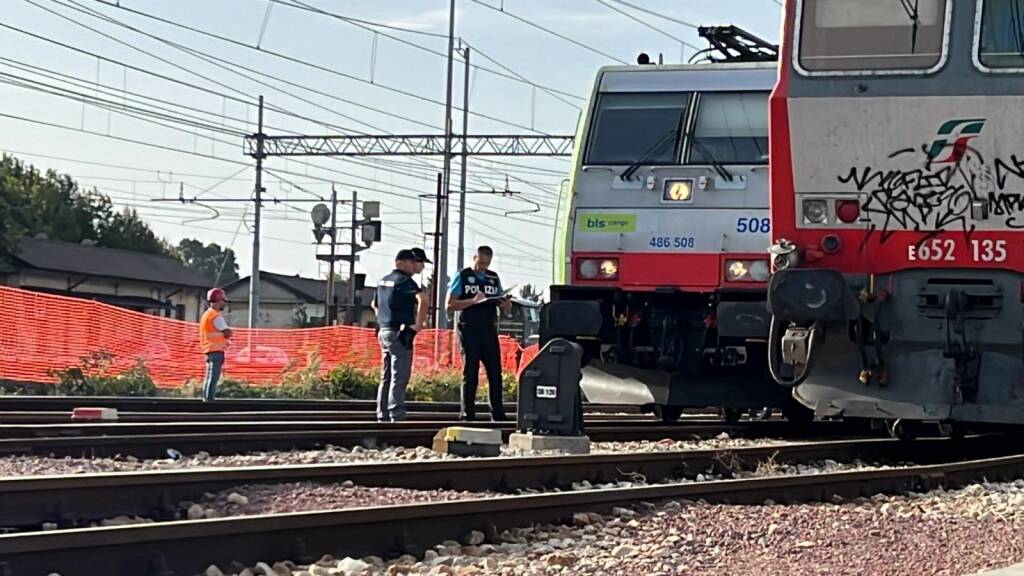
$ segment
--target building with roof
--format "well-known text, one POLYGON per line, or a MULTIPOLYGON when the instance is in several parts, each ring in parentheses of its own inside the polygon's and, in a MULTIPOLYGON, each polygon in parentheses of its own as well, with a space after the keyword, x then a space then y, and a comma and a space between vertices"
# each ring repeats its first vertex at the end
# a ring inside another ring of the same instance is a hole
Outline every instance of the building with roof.
POLYGON ((27 238, 20 241, 18 249, 9 261, 0 263, 0 284, 35 291, 98 301, 148 314, 197 322, 202 314, 205 291, 209 288, 208 281, 176 259, 147 253, 96 246, 87 241, 80 244, 56 241, 42 238, 27 238))
MULTIPOLYGON (((292 276, 261 271, 260 276, 259 328, 291 328, 305 326, 323 326, 326 310, 325 306, 327 286, 326 280, 292 276)), ((229 324, 233 326, 248 326, 250 277, 244 277, 224 287, 228 302, 225 308, 229 324)), ((334 299, 340 321, 347 321, 353 308, 350 300, 349 283, 345 280, 337 280, 335 284, 334 299)), ((358 325, 368 326, 375 324, 375 315, 369 305, 373 296, 372 291, 364 288, 357 296, 360 319, 358 325)))

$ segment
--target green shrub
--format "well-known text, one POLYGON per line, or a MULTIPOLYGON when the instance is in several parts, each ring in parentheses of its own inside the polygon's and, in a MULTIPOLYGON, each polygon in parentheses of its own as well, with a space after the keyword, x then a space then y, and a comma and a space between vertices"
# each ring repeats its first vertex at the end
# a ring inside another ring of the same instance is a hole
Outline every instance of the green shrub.
POLYGON ((374 373, 369 373, 349 365, 337 365, 328 374, 328 380, 330 384, 330 397, 335 398, 366 399, 375 399, 379 381, 379 376, 374 373))
MULTIPOLYGON (((113 396, 174 397, 193 398, 202 396, 202 381, 192 380, 177 388, 157 388, 141 360, 127 371, 115 372, 113 355, 106 352, 98 352, 81 359, 80 365, 50 372, 59 381, 52 385, 6 384, 2 392, 11 394, 28 393, 73 396, 113 396)), ((322 358, 316 349, 309 353, 305 368, 288 370, 282 374, 280 385, 257 385, 231 378, 220 380, 217 392, 217 398, 259 399, 345 399, 372 400, 376 398, 379 376, 376 370, 369 372, 347 364, 337 365, 322 374, 322 358)), ((407 401, 459 402, 461 397, 462 371, 445 370, 430 372, 414 372, 407 391, 407 401)), ((503 378, 503 395, 506 402, 516 401, 517 380, 514 374, 506 373, 503 378)), ((487 378, 481 378, 477 400, 487 401, 487 378)))
POLYGON ((52 395, 83 396, 129 396, 148 397, 157 395, 157 389, 144 364, 141 359, 127 371, 115 373, 113 368, 115 357, 104 350, 83 358, 80 365, 50 372, 59 381, 50 388, 52 395))

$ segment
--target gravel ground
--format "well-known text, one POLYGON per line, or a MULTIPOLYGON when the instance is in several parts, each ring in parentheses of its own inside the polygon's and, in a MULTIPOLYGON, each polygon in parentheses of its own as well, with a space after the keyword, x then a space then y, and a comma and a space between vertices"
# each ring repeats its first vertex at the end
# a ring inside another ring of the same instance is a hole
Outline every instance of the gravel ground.
MULTIPOLYGON (((218 518, 236 516, 338 509, 466 499, 502 495, 497 493, 442 490, 417 490, 397 488, 375 488, 359 486, 350 481, 340 483, 321 484, 308 482, 244 485, 216 493, 207 493, 198 501, 184 501, 179 503, 178 516, 183 519, 218 518)), ((756 470, 739 472, 731 477, 757 477, 802 474, 813 474, 885 468, 881 465, 859 461, 843 463, 828 460, 797 465, 761 465, 756 470)), ((687 483, 721 480, 728 477, 707 471, 692 478, 665 479, 650 484, 642 475, 627 476, 616 482, 594 484, 586 481, 571 484, 571 490, 591 490, 640 487, 654 484, 687 483)), ((120 516, 102 520, 98 525, 109 526, 152 522, 153 520, 141 517, 120 516)), ((524 495, 564 491, 559 489, 525 488, 516 492, 524 495)), ((41 526, 43 530, 57 529, 56 525, 48 523, 41 526)))
MULTIPOLYGON (((10 456, 0 458, 0 477, 11 476, 96 473, 103 472, 127 472, 192 468, 291 465, 329 463, 382 462, 442 459, 456 456, 442 456, 425 447, 410 448, 392 447, 381 449, 367 449, 362 447, 344 448, 329 446, 322 450, 303 450, 276 452, 264 452, 214 456, 204 453, 176 458, 141 460, 131 456, 108 458, 88 458, 28 456, 10 456)), ((769 439, 731 439, 726 434, 714 439, 695 441, 596 442, 592 446, 592 453, 635 452, 657 452, 679 450, 750 447, 783 444, 788 442, 769 439)), ((522 456, 527 454, 505 450, 505 456, 522 456)))
POLYGON ((199 502, 181 502, 182 516, 192 519, 341 509, 363 507, 461 500, 490 496, 494 494, 447 490, 417 490, 385 487, 373 488, 355 485, 349 481, 339 484, 320 484, 304 482, 264 485, 242 486, 215 494, 208 494, 199 502))
MULTIPOLYGON (((840 574, 911 576, 938 575, 958 576, 1024 561, 1024 481, 1007 484, 979 484, 955 491, 889 497, 885 496, 833 504, 732 506, 685 502, 641 506, 642 513, 617 508, 612 516, 576 514, 574 526, 545 526, 505 532, 496 544, 483 543, 483 533, 469 534, 463 543, 443 542, 420 558, 406 556, 385 562, 381 558, 346 559, 323 558, 317 565, 263 564, 238 573, 244 576, 291 574, 297 576, 337 574, 346 576, 416 574, 447 576, 592 574, 665 576, 694 574, 732 576, 775 574, 799 575, 840 574)), ((223 574, 213 566, 207 576, 223 574)))

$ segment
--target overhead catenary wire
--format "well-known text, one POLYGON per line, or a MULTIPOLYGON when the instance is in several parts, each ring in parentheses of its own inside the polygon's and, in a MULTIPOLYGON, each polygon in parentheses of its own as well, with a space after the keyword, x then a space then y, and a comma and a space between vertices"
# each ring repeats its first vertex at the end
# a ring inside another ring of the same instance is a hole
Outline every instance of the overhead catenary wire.
MULTIPOLYGON (((87 50, 20 28, 6 24, 0 20, 0 28, 1 28, 84 55, 97 60, 120 66, 126 69, 200 92, 216 96, 249 106, 255 106, 255 101, 246 97, 235 96, 162 74, 87 50)), ((279 107, 269 106, 268 108, 278 113, 319 124, 318 121, 279 107)))
MULTIPOLYGON (((211 155, 200 154, 200 156, 203 156, 223 161, 223 159, 215 157, 211 155)), ((318 169, 329 170, 329 169, 320 166, 312 165, 308 165, 318 169)), ((176 150, 179 152, 190 153, 186 150, 176 150)), ((66 127, 55 125, 53 126, 68 129, 66 127)), ((106 137, 111 137, 108 135, 97 134, 106 137)), ((126 141, 130 141, 130 139, 121 139, 126 141)), ((166 149, 171 149, 167 147, 163 147, 166 149)), ((148 145, 151 143, 143 143, 148 145)), ((537 223, 536 221, 532 223, 537 223)))
MULTIPOLYGON (((18 83, 13 83, 17 86, 32 89, 36 89, 55 96, 67 98, 86 104, 92 105, 112 112, 159 125, 164 127, 181 131, 188 134, 192 132, 184 131, 179 127, 168 125, 155 119, 172 121, 184 125, 201 127, 212 132, 218 132, 236 136, 246 136, 244 132, 225 131, 214 125, 198 125, 185 119, 166 116, 149 114, 148 111, 142 111, 143 116, 152 116, 148 118, 140 116, 137 110, 123 106, 115 102, 94 98, 71 91, 64 93, 54 90, 47 90, 18 83)), ((306 165, 337 173, 349 177, 370 180, 370 178, 355 174, 335 170, 302 162, 297 162, 301 165, 306 165)), ((227 145, 232 145, 232 143, 204 134, 196 135, 201 138, 227 145)), ((408 189, 413 192, 419 191, 414 189, 408 189)), ((1 72, 0 77, 5 76, 1 72)))
POLYGON ((143 108, 92 96, 87 94, 54 86, 15 75, 0 72, 0 83, 28 89, 97 106, 111 111, 134 116, 142 115, 158 119, 173 121, 179 124, 232 136, 243 137, 248 134, 243 131, 230 129, 214 124, 208 124, 189 116, 177 116, 165 113, 158 110, 143 108))
POLYGON ((596 2, 624 16, 629 19, 670 39, 696 51, 700 51, 700 48, 675 36, 611 4, 605 0, 593 0, 596 2))
MULTIPOLYGON (((50 127, 77 132, 144 146, 201 157, 228 163, 249 167, 249 163, 227 159, 213 155, 135 139, 112 135, 25 117, 0 112, 0 117, 27 122, 50 127)), ((500 212, 481 210, 480 212, 522 222, 549 227, 554 225, 549 222, 535 220, 522 217, 508 216, 500 212)), ((321 176, 305 175, 286 171, 276 170, 280 173, 318 179, 328 182, 335 182, 352 187, 367 187, 346 182, 341 182, 335 178, 325 178, 321 176)), ((344 172, 318 165, 309 164, 309 167, 315 168, 325 172, 363 179, 369 178, 344 172)), ((157 120, 142 118, 143 121, 152 123, 191 134, 190 132, 174 126, 169 126, 157 120)), ((409 196, 381 190, 375 188, 371 189, 378 193, 404 198, 409 196)), ((201 135, 201 137, 226 144, 230 143, 208 135, 201 135)), ((421 190, 406 188, 408 191, 419 194, 421 190)), ((117 112, 131 116, 132 114, 121 111, 117 112)))
POLYGON ((524 24, 539 30, 593 53, 621 64, 627 64, 627 62, 579 41, 538 24, 530 20, 517 15, 502 8, 495 7, 480 0, 470 0, 471 2, 516 20, 524 24))
MULTIPOLYGON (((156 39, 169 44, 179 49, 198 57, 202 57, 187 47, 180 46, 175 43, 161 39, 156 36, 156 39)), ((75 23, 86 28, 94 31, 104 36, 114 40, 124 45, 125 43, 118 39, 109 36, 90 27, 74 22, 75 23)), ((143 53, 162 61, 167 62, 166 59, 163 59, 148 52, 137 48, 130 44, 129 46, 143 53)), ((44 8, 43 9, 67 20, 71 20, 65 16, 48 9, 44 8)), ((171 63, 176 67, 190 73, 195 74, 192 70, 184 68, 179 65, 171 63)), ((93 16, 106 20, 110 20, 108 16, 107 16, 101 14, 93 16)), ((266 84, 252 78, 239 73, 242 76, 250 79, 251 80, 264 84, 266 84)), ((88 14, 96 12, 86 9, 77 9, 80 11, 86 10, 88 14)), ((113 22, 121 26, 127 26, 114 19, 113 22)), ((278 90, 295 97, 295 95, 286 91, 280 90, 278 87, 278 90)), ((39 6, 30 0, 25 0, 32 4, 37 6, 39 6)), ((260 72, 244 67, 243 68, 258 73, 260 72)), ((51 0, 57 3, 66 6, 65 4, 61 4, 58 0, 51 0)), ((153 36, 143 32, 139 32, 148 36, 153 36)), ((232 65, 237 65, 229 61, 225 61, 232 65)), ((324 94, 325 96, 333 97, 332 95, 324 94)), ((208 78, 202 75, 197 75, 201 77, 208 78)), ((238 73, 236 70, 232 72, 238 73)), ((74 4, 74 0, 71 0, 74 4)), ((223 61, 225 60, 221 59, 219 60, 223 61)), ((269 87, 273 88, 275 87, 271 86, 269 87)))
MULTIPOLYGON (((378 88, 424 102, 443 107, 445 102, 403 89, 362 78, 353 74, 346 73, 279 52, 257 47, 248 43, 175 21, 159 17, 102 0, 93 1, 112 8, 123 10, 226 43, 253 50, 296 64, 378 88)), ((104 14, 84 8, 76 0, 66 0, 77 7, 78 11, 98 17, 104 17, 109 22, 168 44, 193 52, 200 52, 144 31, 104 14)), ((482 118, 521 129, 542 133, 527 126, 477 111, 470 110, 470 114, 482 118)), ((259 71, 232 62, 231 64, 252 73, 263 74, 259 71)), ((58 0, 49 1, 68 6, 58 0)), ((205 53, 207 57, 224 60, 205 53)), ((24 0, 31 3, 33 0, 24 0)), ((364 105, 354 104, 363 107, 364 105)))
POLYGON ((561 94, 552 91, 547 88, 529 81, 525 77, 493 58, 473 44, 467 44, 479 55, 498 66, 510 74, 522 80, 533 87, 541 90, 570 107, 577 110, 581 110, 580 106, 565 99, 561 94))
MULTIPOLYGON (((500 77, 529 85, 542 90, 552 95, 558 95, 584 101, 584 97, 562 90, 540 84, 508 70, 496 61, 490 60, 495 64, 504 69, 504 72, 476 64, 471 64, 471 68, 500 77)), ((332 12, 295 0, 288 2, 281 0, 269 0, 272 2, 326 16, 338 19, 366 30, 379 33, 374 27, 396 29, 390 26, 349 17, 332 12)), ((381 33, 382 36, 411 47, 444 58, 448 58, 443 51, 430 48, 392 35, 381 33)), ((399 31, 422 34, 442 39, 447 40, 447 35, 432 33, 427 33, 410 29, 398 28, 399 31)))
MULTIPOLYGON (((54 3, 115 25, 160 42, 210 64, 253 81, 258 81, 226 66, 230 66, 317 94, 354 106, 385 115, 433 128, 436 126, 374 107, 366 105, 273 76, 247 66, 194 49, 136 28, 104 14, 84 7, 71 0, 73 7, 59 0, 49 0, 54 3)), ((191 75, 198 77, 239 94, 247 94, 234 86, 220 82, 186 67, 145 50, 51 9, 41 6, 32 0, 23 0, 28 3, 72 23, 113 41, 134 51, 139 52, 191 75)), ((315 103, 265 83, 261 83, 310 105, 319 106, 315 103)), ((331 112, 356 123, 366 124, 361 120, 336 111, 331 112)), ((249 99, 248 104, 253 105, 253 101, 249 99)))
POLYGON ((700 28, 698 25, 669 16, 635 4, 626 0, 608 0, 618 4, 623 5, 643 13, 683 26, 696 30, 700 28))

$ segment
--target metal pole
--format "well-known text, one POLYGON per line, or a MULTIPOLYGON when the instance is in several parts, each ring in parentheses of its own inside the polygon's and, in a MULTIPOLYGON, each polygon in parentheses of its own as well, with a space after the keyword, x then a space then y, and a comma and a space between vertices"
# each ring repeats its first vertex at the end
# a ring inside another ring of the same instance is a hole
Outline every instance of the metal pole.
POLYGON ((356 306, 356 280, 355 267, 357 248, 356 243, 356 239, 358 219, 358 200, 357 191, 353 191, 352 196, 351 237, 351 257, 349 269, 349 290, 351 314, 351 325, 356 326, 359 322, 356 306))
POLYGON ((437 321, 435 326, 439 329, 445 329, 448 325, 445 304, 445 280, 447 269, 449 213, 449 193, 451 185, 452 133, 452 102, 453 80, 455 14, 455 0, 450 0, 447 78, 445 116, 445 137, 442 198, 443 204, 441 213, 440 248, 440 253, 435 265, 435 271, 440 270, 435 275, 438 279, 434 287, 437 300, 437 321))
POLYGON ((325 302, 325 326, 331 326, 336 313, 336 307, 334 303, 336 241, 337 229, 337 211, 338 205, 336 188, 332 183, 331 209, 330 240, 330 249, 329 272, 327 282, 327 294, 325 302))
POLYGON ((260 239, 262 194, 263 190, 262 175, 262 168, 264 155, 264 140, 265 136, 263 132, 264 98, 261 94, 258 101, 258 130, 256 136, 256 162, 255 189, 254 193, 255 201, 252 253, 252 269, 250 279, 249 308, 249 328, 258 328, 259 316, 260 272, 260 239))
POLYGON ((430 296, 430 305, 431 319, 435 322, 434 326, 436 327, 438 291, 437 286, 439 276, 438 274, 439 266, 435 263, 439 262, 440 246, 441 207, 443 190, 443 173, 438 173, 437 177, 436 192, 435 227, 433 237, 434 241, 433 250, 433 260, 435 264, 432 271, 431 280, 432 288, 430 296))
POLYGON ((467 177, 468 147, 469 96, 470 74, 471 70, 470 63, 470 48, 467 44, 464 50, 465 70, 463 104, 463 140, 461 164, 460 186, 459 222, 458 237, 457 270, 461 271, 465 266, 465 232, 467 177))

